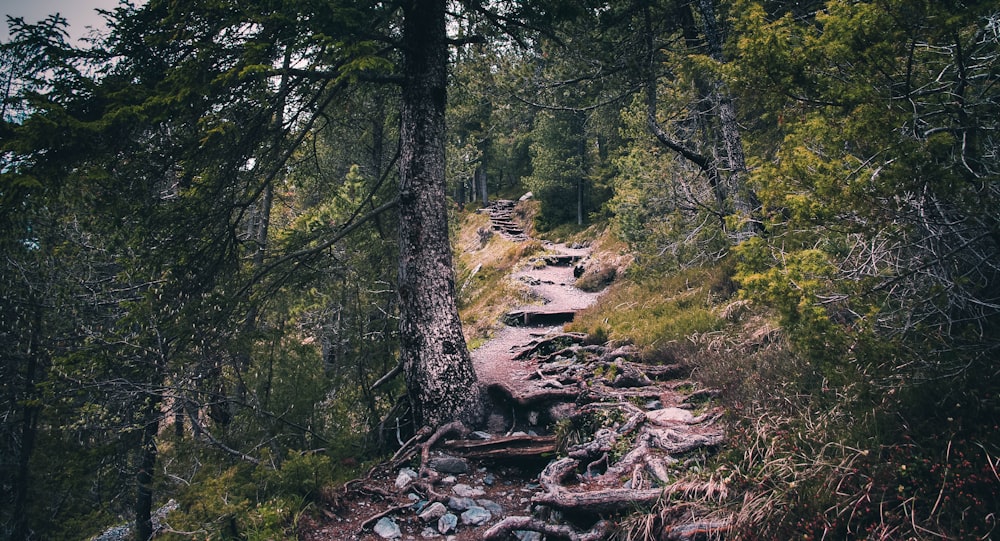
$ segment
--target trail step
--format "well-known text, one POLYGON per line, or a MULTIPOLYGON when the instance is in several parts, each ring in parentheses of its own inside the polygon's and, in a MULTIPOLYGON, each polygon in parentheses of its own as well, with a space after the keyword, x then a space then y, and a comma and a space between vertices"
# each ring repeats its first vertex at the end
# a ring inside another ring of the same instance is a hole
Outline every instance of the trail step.
POLYGON ((511 327, 524 326, 560 325, 573 321, 577 311, 569 310, 516 310, 507 313, 505 317, 505 323, 511 327))

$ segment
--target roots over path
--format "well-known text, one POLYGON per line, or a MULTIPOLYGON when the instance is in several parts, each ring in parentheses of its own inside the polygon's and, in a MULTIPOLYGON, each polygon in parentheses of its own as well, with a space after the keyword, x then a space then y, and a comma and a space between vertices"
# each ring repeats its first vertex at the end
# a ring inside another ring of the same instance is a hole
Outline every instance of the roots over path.
MULTIPOLYGON (((541 304, 521 307, 507 315, 507 326, 472 354, 477 374, 492 404, 485 426, 467 427, 457 423, 420 431, 389 460, 373 469, 367 476, 328 494, 324 522, 304 521, 301 537, 311 540, 341 539, 568 540, 607 540, 614 532, 630 534, 636 539, 669 540, 715 539, 724 536, 729 524, 708 514, 708 502, 728 497, 725 482, 688 474, 724 441, 725 434, 716 422, 722 413, 711 406, 714 392, 691 384, 686 366, 649 364, 629 345, 594 344, 585 335, 564 332, 562 326, 577 311, 594 303, 598 295, 574 288, 575 277, 587 271, 589 248, 551 244, 526 268, 511 277, 527 284, 541 304)), ((516 242, 528 239, 510 217, 513 202, 498 201, 490 209, 494 230, 516 242)))

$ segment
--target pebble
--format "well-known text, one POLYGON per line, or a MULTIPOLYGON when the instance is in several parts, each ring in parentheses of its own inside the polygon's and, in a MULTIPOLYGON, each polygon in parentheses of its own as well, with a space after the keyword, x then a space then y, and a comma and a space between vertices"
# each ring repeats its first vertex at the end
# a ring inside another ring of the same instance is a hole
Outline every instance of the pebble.
POLYGON ((439 532, 435 529, 430 527, 426 527, 421 531, 420 536, 423 538, 435 538, 440 536, 439 532))
POLYGON ((400 470, 400 471, 395 481, 395 485, 397 489, 404 489, 417 478, 417 473, 409 468, 404 468, 400 470))
POLYGON ((476 503, 473 499, 466 497, 454 497, 449 497, 447 506, 450 510, 461 512, 466 510, 476 505, 476 503))
POLYGON ((487 510, 493 515, 498 516, 502 516, 504 513, 503 507, 494 501, 486 499, 480 499, 475 501, 479 506, 487 510))
POLYGON ((475 488, 465 484, 456 484, 451 490, 458 496, 466 498, 473 498, 480 497, 485 495, 485 491, 479 488, 475 488))
POLYGON ((461 474, 466 473, 470 470, 468 464, 464 459, 448 456, 433 457, 429 462, 429 466, 437 472, 451 474, 461 474))
POLYGON ((489 521, 492 517, 491 513, 487 510, 481 507, 473 506, 462 513, 461 518, 462 523, 467 525, 476 526, 481 525, 489 521))
POLYGON ((378 521, 374 527, 374 532, 384 539, 399 539, 402 535, 399 527, 395 522, 395 521, 388 517, 383 517, 378 521))
POLYGON ((447 534, 456 530, 458 522, 458 517, 452 513, 448 513, 439 518, 438 523, 438 531, 442 534, 447 534))
POLYGON ((483 483, 488 486, 492 486, 495 482, 495 477, 492 473, 488 473, 484 476, 483 483))
POLYGON ((440 518, 449 512, 445 505, 439 502, 434 502, 425 508, 419 515, 420 519, 425 522, 430 522, 440 518))
POLYGON ((542 541, 542 536, 539 532, 531 531, 518 530, 513 532, 515 537, 520 541, 542 541))

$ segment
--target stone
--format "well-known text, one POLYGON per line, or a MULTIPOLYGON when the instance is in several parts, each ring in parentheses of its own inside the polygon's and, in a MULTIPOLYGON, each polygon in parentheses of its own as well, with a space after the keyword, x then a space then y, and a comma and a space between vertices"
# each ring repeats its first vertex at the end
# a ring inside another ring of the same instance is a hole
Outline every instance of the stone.
POLYGON ((470 439, 481 440, 489 440, 493 438, 493 436, 487 432, 483 431, 475 431, 470 434, 470 439))
POLYGON ((439 502, 434 502, 426 507, 418 516, 423 522, 430 522, 438 519, 449 512, 445 505, 439 502))
POLYGON ((451 485, 456 483, 457 482, 457 478, 453 475, 449 475, 443 478, 439 481, 443 484, 451 485))
POLYGON ((448 501, 447 507, 454 511, 461 512, 466 510, 471 507, 475 506, 476 502, 472 499, 467 497, 457 497, 451 496, 448 501))
POLYGON ((495 477, 492 473, 488 473, 484 476, 483 483, 488 486, 492 486, 495 482, 495 477))
POLYGON ((396 488, 401 490, 405 488, 415 480, 418 476, 416 472, 409 468, 401 468, 395 481, 396 488))
POLYGON ((473 506, 462 513, 461 518, 462 523, 467 525, 476 526, 484 524, 489 521, 492 517, 491 513, 487 510, 481 507, 473 506))
POLYGON ((458 517, 451 513, 447 513, 438 519, 438 531, 442 534, 447 534, 454 531, 457 527, 458 521, 458 517))
POLYGON ((440 537, 439 532, 435 529, 430 527, 426 527, 421 531, 420 536, 423 538, 435 538, 440 537))
POLYGON ((517 530, 512 533, 520 541, 542 541, 542 536, 539 532, 523 530, 517 530))
POLYGON ((486 499, 480 499, 475 501, 479 506, 485 509, 495 516, 500 516, 504 515, 504 511, 503 507, 494 501, 486 499))
POLYGON ((382 538, 385 539, 399 539, 402 535, 401 530, 394 520, 388 517, 383 517, 374 525, 374 532, 382 538))
POLYGON ((468 463, 463 459, 450 456, 445 455, 432 458, 429 462, 430 468, 440 473, 451 474, 463 474, 469 471, 468 463))
POLYGON ((452 490, 457 496, 467 498, 474 498, 484 496, 485 494, 484 490, 460 483, 455 485, 452 490))
POLYGON ((679 424, 690 424, 693 420, 693 414, 689 411, 684 409, 673 407, 669 407, 652 411, 646 413, 647 418, 651 423, 662 426, 667 426, 679 424))

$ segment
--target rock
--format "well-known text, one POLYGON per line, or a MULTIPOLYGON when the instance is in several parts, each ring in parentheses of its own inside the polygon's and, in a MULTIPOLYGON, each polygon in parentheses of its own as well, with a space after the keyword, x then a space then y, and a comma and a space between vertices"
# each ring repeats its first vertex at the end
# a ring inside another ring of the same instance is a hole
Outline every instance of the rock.
POLYGON ((680 424, 690 424, 693 420, 693 415, 690 411, 673 407, 670 407, 647 412, 646 417, 651 423, 662 426, 666 426, 680 424))
POLYGON ((394 520, 388 517, 383 517, 374 525, 374 532, 384 539, 399 539, 402 535, 401 530, 394 520))
POLYGON ((448 508, 454 511, 461 512, 466 510, 471 507, 476 506, 476 502, 472 499, 467 497, 449 497, 448 504, 447 503, 448 508))
POLYGON ((476 526, 481 525, 489 521, 492 517, 491 513, 482 507, 474 506, 462 513, 461 518, 462 523, 467 525, 476 526))
POLYGON ((421 531, 420 536, 423 538, 435 538, 440 536, 439 532, 435 529, 430 527, 426 527, 421 531))
POLYGON ((470 439, 481 440, 489 440, 493 438, 493 436, 487 432, 483 431, 475 431, 470 434, 470 439))
POLYGON ((437 472, 449 474, 460 474, 467 473, 469 469, 468 463, 463 459, 451 456, 443 455, 444 456, 434 457, 429 462, 429 466, 437 472))
POLYGON ((401 490, 405 488, 417 478, 417 473, 409 468, 402 468, 399 473, 396 479, 395 484, 396 488, 401 490))
POLYGON ((646 410, 655 410, 663 408, 663 403, 659 400, 653 400, 648 402, 644 406, 646 410))
POLYGON ((451 490, 458 496, 465 498, 474 498, 483 496, 485 493, 482 489, 471 487, 465 484, 456 484, 451 490))
POLYGON ((454 484, 457 482, 457 478, 453 475, 449 475, 443 478, 439 481, 443 484, 445 484, 449 485, 454 484))
POLYGON ((495 476, 491 473, 489 473, 484 476, 483 483, 488 486, 492 486, 495 482, 495 476))
POLYGON ((495 516, 500 516, 504 515, 504 510, 502 506, 495 502, 491 500, 485 499, 480 499, 475 501, 479 506, 485 509, 495 516))
POLYGON ((519 199, 521 202, 529 200, 533 198, 533 193, 529 191, 522 195, 519 199))
POLYGON ((520 541, 542 541, 542 536, 539 532, 522 530, 517 530, 512 533, 520 541))
POLYGON ((448 510, 445 505, 439 502, 434 502, 425 508, 419 515, 420 519, 425 522, 430 522, 438 519, 448 513, 448 510))
POLYGON ((438 531, 442 534, 447 534, 456 530, 458 522, 458 517, 451 513, 447 513, 438 519, 438 531))

